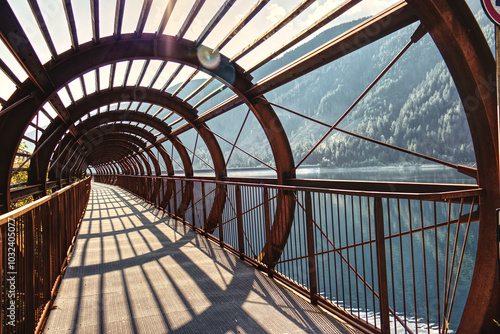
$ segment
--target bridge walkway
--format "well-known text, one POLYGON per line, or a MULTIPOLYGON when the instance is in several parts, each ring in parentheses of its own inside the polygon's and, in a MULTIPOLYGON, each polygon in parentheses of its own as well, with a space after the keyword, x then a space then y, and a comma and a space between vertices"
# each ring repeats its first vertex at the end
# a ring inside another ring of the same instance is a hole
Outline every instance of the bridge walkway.
POLYGON ((45 333, 264 333, 356 333, 348 325, 333 317, 271 280, 267 276, 207 239, 131 194, 115 186, 93 183, 89 202, 69 264, 44 330, 45 333))

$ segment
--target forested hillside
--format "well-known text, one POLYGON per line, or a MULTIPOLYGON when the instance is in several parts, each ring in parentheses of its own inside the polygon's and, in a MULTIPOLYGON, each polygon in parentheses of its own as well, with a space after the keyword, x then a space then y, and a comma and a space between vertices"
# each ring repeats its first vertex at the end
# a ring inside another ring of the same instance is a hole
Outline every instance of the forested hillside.
MULTIPOLYGON (((384 142, 450 162, 469 165, 476 164, 466 118, 456 88, 444 63, 430 36, 426 36, 410 49, 338 126, 343 129, 384 142)), ((408 42, 416 28, 415 24, 302 77, 265 95, 269 101, 329 124, 333 124, 408 42)), ((406 164, 427 164, 427 161, 338 132, 332 133, 304 163, 335 167, 397 165, 406 164)), ((329 129, 275 107, 288 135, 296 163, 301 160, 329 129)), ((268 64, 254 74, 256 81, 338 35, 360 22, 350 22, 330 29, 268 64)), ((246 124, 238 145, 270 164, 274 164, 268 141, 252 116, 246 124)), ((228 139, 234 140, 247 111, 241 108, 230 112, 209 123, 210 127, 219 133, 224 133, 228 139)), ((241 153, 233 153, 229 167, 260 166, 258 162, 241 153)), ((479 6, 475 3, 472 8, 484 29, 489 41, 493 40, 493 28, 479 6)), ((221 142, 226 158, 231 150, 231 146, 221 142)), ((221 100, 228 96, 228 92, 220 95, 221 100)), ((199 151, 200 155, 207 156, 206 152, 199 151)))

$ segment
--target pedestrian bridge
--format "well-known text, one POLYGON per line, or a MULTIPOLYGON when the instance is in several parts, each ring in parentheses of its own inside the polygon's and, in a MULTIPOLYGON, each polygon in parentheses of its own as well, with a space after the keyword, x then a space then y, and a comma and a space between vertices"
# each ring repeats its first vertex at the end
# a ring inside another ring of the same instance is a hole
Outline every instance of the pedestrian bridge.
POLYGON ((500 313, 498 210, 500 202, 497 65, 492 50, 495 28, 477 1, 461 0, 346 1, 306 0, 190 0, 94 0, 88 1, 0 0, 0 205, 1 333, 116 331, 139 332, 264 332, 495 333, 499 331, 500 313), (438 178, 421 179, 419 174, 431 170, 438 178), (371 177, 352 174, 355 166, 371 177), (317 172, 305 175, 307 167, 317 172))

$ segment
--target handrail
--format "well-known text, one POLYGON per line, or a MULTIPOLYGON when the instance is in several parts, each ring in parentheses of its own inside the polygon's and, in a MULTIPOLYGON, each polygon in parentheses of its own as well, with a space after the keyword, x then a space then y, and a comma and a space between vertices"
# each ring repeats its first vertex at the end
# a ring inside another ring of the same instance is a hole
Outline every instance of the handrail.
MULTIPOLYGON (((429 192, 411 192, 389 191, 376 191, 339 188, 328 188, 287 185, 279 185, 272 183, 262 181, 271 181, 274 179, 259 179, 259 182, 229 181, 223 181, 210 178, 194 178, 163 176, 146 176, 151 179, 161 179, 194 182, 202 182, 220 185, 259 186, 280 190, 299 191, 311 191, 324 193, 381 198, 402 198, 416 200, 430 200, 428 201, 454 199, 464 197, 470 197, 479 196, 482 191, 478 186, 463 184, 465 185, 447 184, 443 185, 439 184, 419 183, 397 183, 399 186, 411 186, 416 187, 420 186, 425 187, 427 186, 435 188, 441 186, 445 188, 455 187, 459 188, 463 187, 463 189, 447 191, 429 192)), ((117 176, 131 178, 144 178, 145 176, 111 174, 109 175, 98 175, 98 177, 115 177, 117 176)), ((366 184, 387 185, 387 188, 396 183, 382 182, 371 182, 367 181, 366 184)), ((356 181, 347 181, 337 181, 346 184, 358 185, 362 182, 356 181)), ((325 183, 335 183, 335 180, 330 180, 325 183)))
POLYGON ((41 330, 64 272, 82 220, 84 215, 90 194, 90 178, 86 178, 24 206, 0 216, 0 266, 3 275, 2 280, 9 283, 2 284, 1 316, 1 322, 6 332, 26 333, 31 332, 37 333, 41 330))
POLYGON ((47 195, 35 201, 22 206, 22 207, 16 209, 6 213, 0 216, 0 226, 6 224, 10 219, 14 219, 22 215, 36 207, 37 207, 48 201, 77 186, 81 183, 86 181, 88 178, 82 180, 65 187, 49 195, 47 195))

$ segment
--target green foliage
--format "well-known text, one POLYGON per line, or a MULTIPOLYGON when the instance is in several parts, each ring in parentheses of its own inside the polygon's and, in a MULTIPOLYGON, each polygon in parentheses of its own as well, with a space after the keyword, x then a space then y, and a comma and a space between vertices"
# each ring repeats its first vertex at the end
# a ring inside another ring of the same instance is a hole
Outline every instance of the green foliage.
MULTIPOLYGON (((28 171, 19 171, 11 176, 11 185, 15 186, 19 184, 22 186, 24 184, 28 181, 28 171)), ((27 197, 23 198, 11 203, 11 209, 16 209, 26 204, 33 202, 34 199, 32 195, 27 197)), ((27 157, 20 156, 16 156, 14 161, 13 170, 15 170, 23 164, 27 157)), ((22 141, 18 149, 18 153, 29 154, 27 143, 24 141, 22 141)), ((23 168, 28 168, 30 163, 29 161, 21 167, 23 168)))
POLYGON ((13 210, 21 207, 34 201, 34 200, 33 196, 27 196, 27 197, 20 199, 11 203, 11 209, 13 210))
MULTIPOLYGON (((11 179, 11 184, 14 185, 21 183, 24 183, 28 181, 28 173, 25 171, 20 171, 11 176, 13 177, 11 179)), ((16 156, 14 161, 13 170, 15 170, 21 166, 26 159, 26 157, 20 156, 16 156)), ((28 154, 28 147, 26 142, 22 141, 18 149, 18 153, 28 154)), ((25 164, 24 164, 23 168, 28 168, 30 163, 29 161, 25 164)))

